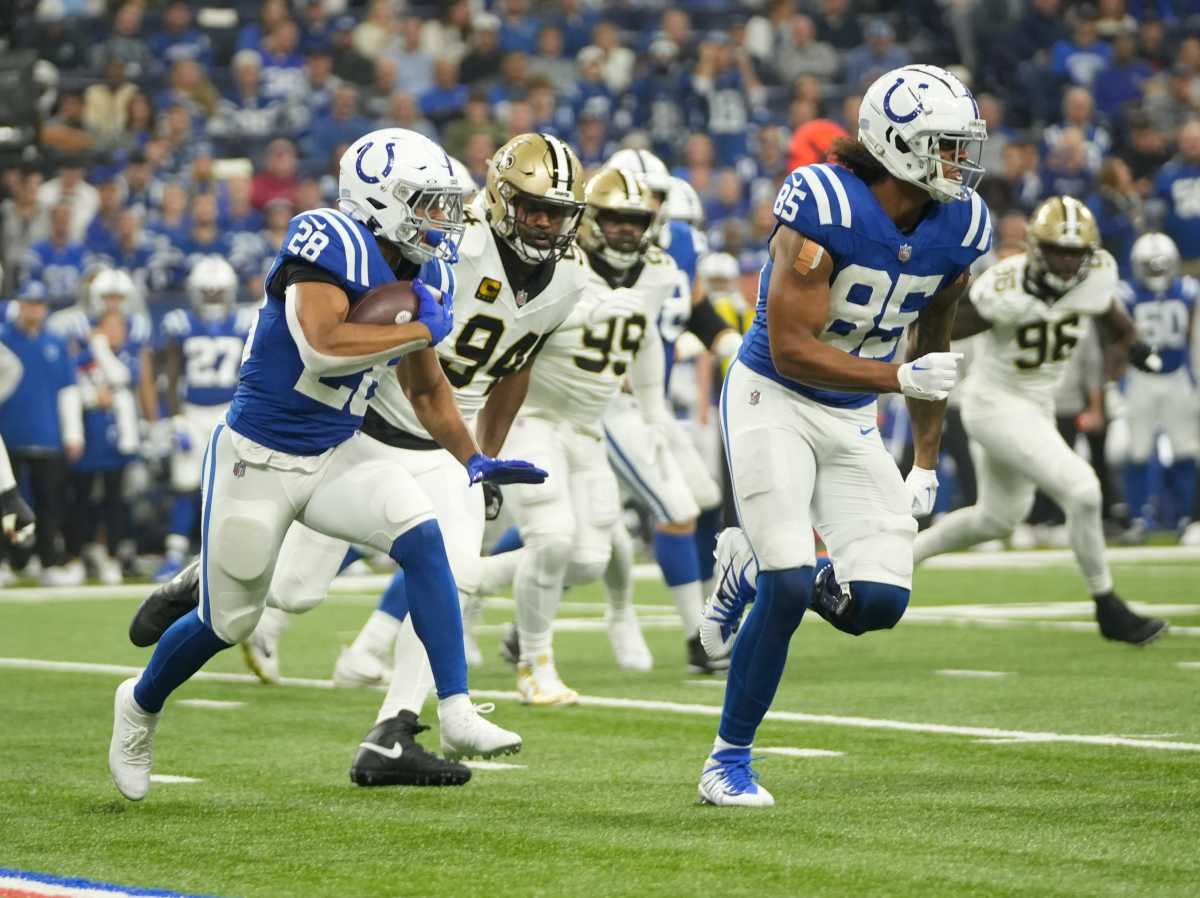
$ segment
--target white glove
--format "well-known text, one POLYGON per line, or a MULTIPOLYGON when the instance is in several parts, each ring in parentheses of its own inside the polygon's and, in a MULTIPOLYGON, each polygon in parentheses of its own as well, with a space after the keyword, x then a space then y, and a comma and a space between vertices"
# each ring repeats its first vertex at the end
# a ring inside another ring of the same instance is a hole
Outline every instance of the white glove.
POLYGON ((922 400, 937 401, 946 399, 958 380, 958 361, 963 358, 963 353, 945 352, 925 354, 912 362, 901 365, 898 372, 898 378, 902 393, 908 397, 922 400))
POLYGON ((912 513, 914 517, 924 517, 932 512, 936 499, 939 484, 936 471, 922 468, 914 465, 904 482, 912 497, 912 513))

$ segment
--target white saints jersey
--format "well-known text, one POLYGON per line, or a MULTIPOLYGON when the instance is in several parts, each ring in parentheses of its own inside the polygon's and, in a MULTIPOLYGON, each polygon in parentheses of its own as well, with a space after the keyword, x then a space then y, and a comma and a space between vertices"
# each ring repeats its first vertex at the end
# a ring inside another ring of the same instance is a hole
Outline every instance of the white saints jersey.
MULTIPOLYGON (((482 200, 467 209, 466 228, 458 249, 459 260, 452 266, 457 284, 452 331, 435 347, 463 418, 471 423, 485 403, 488 394, 498 380, 522 368, 539 351, 543 339, 562 324, 585 289, 585 272, 580 251, 573 246, 556 264, 551 280, 537 295, 527 300, 523 290, 514 290, 508 281, 494 235, 484 219, 482 200)), ((395 376, 383 376, 370 405, 392 425, 420 437, 428 438, 395 376)))
POLYGON ((642 269, 631 286, 613 288, 587 262, 588 288, 570 315, 543 347, 533 368, 529 391, 521 412, 555 420, 566 420, 585 432, 598 436, 603 433, 602 419, 609 404, 623 384, 633 359, 647 339, 660 340, 655 325, 665 300, 675 291, 679 278, 677 266, 670 256, 655 246, 647 251, 642 269))
POLYGON ((992 328, 975 338, 972 361, 963 388, 982 397, 997 392, 1020 395, 1044 404, 1050 402, 1076 345, 1086 332, 1089 318, 1104 315, 1112 306, 1118 282, 1116 262, 1107 251, 1098 250, 1089 262, 1086 275, 1074 288, 1050 302, 1028 292, 1025 284, 1027 256, 1022 253, 1003 260, 985 271, 970 287, 970 300, 982 317, 992 323, 992 328))

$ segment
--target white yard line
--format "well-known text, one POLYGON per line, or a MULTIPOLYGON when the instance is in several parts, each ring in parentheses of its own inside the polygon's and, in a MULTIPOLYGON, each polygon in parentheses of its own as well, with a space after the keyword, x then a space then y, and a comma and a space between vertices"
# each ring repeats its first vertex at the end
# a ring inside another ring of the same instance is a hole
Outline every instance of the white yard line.
MULTIPOLYGON (((1036 743, 1050 742, 1171 751, 1200 752, 1200 743, 1179 742, 1132 738, 1114 735, 1091 735, 999 729, 991 727, 965 726, 849 716, 780 711, 767 711, 766 719, 779 722, 804 723, 846 728, 974 737, 978 739, 1036 743)), ((598 696, 579 696, 581 706, 713 717, 720 716, 721 707, 687 703, 598 696)), ((138 675, 142 669, 133 666, 6 657, 0 657, 0 668, 125 676, 138 675)), ((192 680, 258 684, 257 678, 249 674, 215 673, 200 671, 192 680)), ((283 677, 280 685, 312 688, 333 689, 332 680, 283 677)), ((477 690, 471 693, 476 698, 505 701, 520 701, 516 691, 477 690)))
POLYGON ((761 754, 800 758, 821 758, 840 757, 844 756, 845 752, 808 748, 782 747, 766 747, 756 746, 752 749, 754 754, 761 754))
POLYGON ((942 669, 933 671, 935 674, 946 677, 961 678, 989 679, 1006 677, 1011 675, 1010 672, 987 670, 955 669, 942 669))
POLYGON ((1177 666, 1184 669, 1193 669, 1200 670, 1200 661, 1183 661, 1177 662, 1177 666))
POLYGON ((241 701, 229 701, 205 699, 181 699, 174 703, 175 704, 186 707, 216 710, 234 710, 244 707, 246 703, 241 701))
POLYGON ((162 784, 195 784, 203 782, 203 780, 185 776, 165 774, 152 774, 150 778, 151 782, 162 784))
POLYGON ((527 769, 527 765, 482 760, 474 761, 468 761, 463 762, 468 768, 483 770, 512 770, 527 769))

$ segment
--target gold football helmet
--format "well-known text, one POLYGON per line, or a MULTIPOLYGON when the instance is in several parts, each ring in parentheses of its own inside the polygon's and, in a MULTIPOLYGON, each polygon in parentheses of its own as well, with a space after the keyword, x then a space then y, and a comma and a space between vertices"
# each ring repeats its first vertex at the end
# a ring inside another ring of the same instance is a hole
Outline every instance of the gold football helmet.
POLYGON ((1026 241, 1029 273, 1034 282, 1042 285, 1055 295, 1062 295, 1080 282, 1093 255, 1100 246, 1100 236, 1098 226, 1092 213, 1084 203, 1070 196, 1053 196, 1042 202, 1035 210, 1027 229, 1026 241))
POLYGON ((574 241, 584 207, 583 168, 573 151, 565 142, 549 134, 527 133, 513 138, 496 152, 489 163, 484 194, 484 201, 488 225, 523 259, 534 264, 561 257, 574 241))
POLYGON ((653 241, 658 205, 642 176, 623 169, 602 169, 588 180, 585 190, 586 204, 578 240, 581 248, 590 255, 597 255, 613 268, 620 271, 628 270, 640 260, 653 241))

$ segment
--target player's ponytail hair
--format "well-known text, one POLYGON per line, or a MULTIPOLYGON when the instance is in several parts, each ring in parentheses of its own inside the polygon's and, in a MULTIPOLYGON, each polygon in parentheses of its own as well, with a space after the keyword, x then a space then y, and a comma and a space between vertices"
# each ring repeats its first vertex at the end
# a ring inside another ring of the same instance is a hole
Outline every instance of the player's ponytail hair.
POLYGON ((889 176, 889 172, 864 144, 858 140, 843 136, 834 139, 829 154, 832 161, 850 170, 866 184, 872 184, 889 176))

